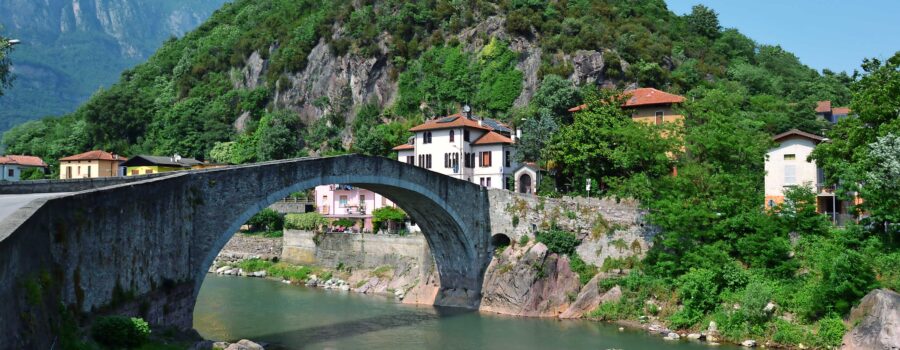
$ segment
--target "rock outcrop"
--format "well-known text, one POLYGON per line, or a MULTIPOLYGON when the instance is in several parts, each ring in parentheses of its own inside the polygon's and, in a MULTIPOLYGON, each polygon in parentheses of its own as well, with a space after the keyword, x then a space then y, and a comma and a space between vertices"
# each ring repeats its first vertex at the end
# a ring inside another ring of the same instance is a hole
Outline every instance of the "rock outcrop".
POLYGON ((856 326, 844 336, 842 349, 848 350, 877 349, 900 349, 900 294, 886 289, 878 289, 867 294, 857 306, 851 312, 849 321, 856 326))
POLYGON ((578 277, 570 268, 568 258, 549 252, 545 244, 537 243, 519 247, 509 247, 493 260, 485 273, 480 310, 512 315, 546 317, 555 317, 565 311, 580 289, 578 277))
POLYGON ((591 279, 582 289, 574 301, 565 312, 559 315, 559 318, 566 319, 577 318, 581 318, 587 313, 597 308, 600 304, 608 302, 615 302, 622 298, 622 292, 620 287, 616 286, 609 290, 602 293, 599 289, 599 281, 604 277, 601 273, 591 279))

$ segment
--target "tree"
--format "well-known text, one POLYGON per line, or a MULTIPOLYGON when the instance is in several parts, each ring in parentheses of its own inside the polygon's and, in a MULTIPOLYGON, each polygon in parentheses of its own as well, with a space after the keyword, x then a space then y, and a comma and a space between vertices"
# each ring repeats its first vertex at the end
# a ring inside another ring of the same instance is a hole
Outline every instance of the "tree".
POLYGON ((861 77, 852 87, 853 93, 851 107, 854 116, 840 120, 827 134, 829 141, 818 145, 811 156, 824 171, 829 184, 839 184, 839 194, 845 199, 852 199, 857 192, 864 201, 858 208, 869 213, 870 221, 878 223, 886 233, 897 229, 888 223, 897 223, 900 219, 900 212, 896 192, 891 190, 882 179, 896 182, 896 178, 891 179, 893 168, 884 166, 892 163, 896 156, 896 136, 888 136, 900 134, 900 69, 900 51, 884 62, 876 59, 866 59, 863 65, 864 72, 861 77))
POLYGON ((389 228, 399 224, 406 220, 406 213, 402 210, 398 208, 389 206, 386 206, 373 210, 373 231, 377 232, 387 224, 389 228))
POLYGON ((690 14, 686 15, 686 19, 689 26, 695 33, 708 38, 714 38, 718 35, 721 28, 719 22, 717 13, 713 10, 703 5, 694 5, 690 14))
POLYGON ((257 159, 261 161, 284 159, 294 157, 302 147, 302 141, 299 130, 301 125, 297 115, 289 111, 281 110, 264 115, 260 121, 258 130, 256 131, 257 147, 257 159))
POLYGON ((603 90, 587 98, 587 108, 575 114, 573 123, 563 127, 554 135, 543 153, 548 168, 556 170, 558 175, 572 189, 583 188, 587 179, 606 180, 631 177, 633 175, 646 172, 653 178, 669 172, 671 168, 670 152, 676 150, 673 146, 678 138, 661 136, 666 132, 661 128, 634 122, 628 114, 620 107, 622 103, 622 95, 616 92, 603 90))
MULTIPOLYGON (((2 96, 4 89, 9 88, 12 82, 12 77, 10 73, 10 67, 11 63, 8 56, 11 50, 11 45, 8 39, 0 35, 0 96, 2 96)), ((0 26, 0 30, 2 30, 2 26, 0 26)))

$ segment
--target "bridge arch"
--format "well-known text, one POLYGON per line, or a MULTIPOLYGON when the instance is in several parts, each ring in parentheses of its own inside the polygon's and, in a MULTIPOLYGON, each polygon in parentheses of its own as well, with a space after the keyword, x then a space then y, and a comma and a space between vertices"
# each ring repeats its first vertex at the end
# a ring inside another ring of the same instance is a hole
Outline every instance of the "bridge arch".
MULTIPOLYGON (((76 315, 106 313, 140 314, 152 324, 191 329, 196 297, 208 268, 227 241, 250 216, 294 191, 332 183, 352 184, 378 192, 401 206, 422 228, 435 259, 442 286, 434 304, 475 308, 479 305, 484 274, 491 259, 489 200, 487 190, 474 184, 386 158, 349 155, 337 157, 296 159, 174 174, 79 192, 45 200, 19 211, 21 219, 10 225, 8 219, 0 224, 0 300, 12 301, 0 304, 0 334, 35 335, 9 339, 0 338, 0 348, 47 348, 61 317, 60 304, 76 315), (53 283, 40 286, 41 298, 32 298, 25 282, 41 283, 46 275, 53 283), (29 322, 19 315, 29 315, 29 322)), ((66 191, 67 183, 52 185, 60 192, 84 190, 83 183, 66 191)))

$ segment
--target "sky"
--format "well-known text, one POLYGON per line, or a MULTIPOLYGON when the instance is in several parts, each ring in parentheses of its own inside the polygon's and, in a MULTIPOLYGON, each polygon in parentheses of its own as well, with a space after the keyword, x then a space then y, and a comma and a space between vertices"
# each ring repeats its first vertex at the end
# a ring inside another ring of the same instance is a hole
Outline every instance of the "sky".
POLYGON ((900 0, 868 0, 862 1, 840 0, 665 0, 669 8, 678 15, 690 13, 692 5, 703 4, 719 13, 720 24, 725 28, 735 28, 760 44, 776 44, 798 56, 803 63, 818 70, 827 69, 852 73, 854 69, 861 70, 860 66, 864 58, 873 58, 885 59, 900 51, 900 0))

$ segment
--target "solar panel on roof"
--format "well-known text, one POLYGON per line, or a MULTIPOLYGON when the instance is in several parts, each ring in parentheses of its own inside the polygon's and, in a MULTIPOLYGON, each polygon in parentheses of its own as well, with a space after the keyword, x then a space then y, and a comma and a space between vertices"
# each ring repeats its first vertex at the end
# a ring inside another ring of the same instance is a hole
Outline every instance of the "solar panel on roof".
POLYGON ((449 123, 454 121, 460 117, 457 116, 447 116, 449 117, 445 117, 437 121, 437 123, 449 123))
POLYGON ((503 132, 508 132, 512 131, 499 122, 495 120, 486 118, 481 122, 485 125, 486 125, 495 130, 503 132))

